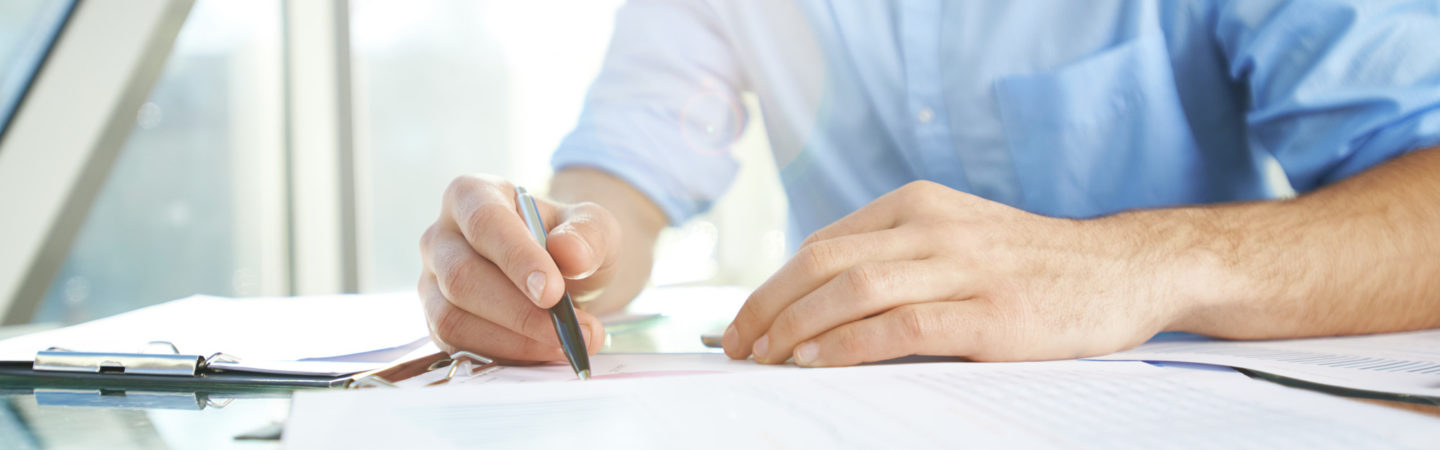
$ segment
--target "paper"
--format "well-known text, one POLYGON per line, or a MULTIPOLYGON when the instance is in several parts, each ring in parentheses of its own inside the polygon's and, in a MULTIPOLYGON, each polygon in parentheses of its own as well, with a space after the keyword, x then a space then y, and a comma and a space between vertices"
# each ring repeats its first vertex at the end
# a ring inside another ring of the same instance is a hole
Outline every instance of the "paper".
POLYGON ((332 374, 337 370, 369 370, 404 354, 407 347, 422 343, 428 336, 426 323, 414 294, 385 294, 296 297, 226 298, 199 296, 169 302, 69 327, 17 337, 0 342, 0 360, 33 360, 36 352, 54 346, 77 351, 134 353, 143 352, 150 341, 169 341, 183 354, 209 355, 220 351, 241 358, 241 363, 227 365, 233 368, 269 368, 295 372, 298 365, 274 363, 306 359, 316 360, 303 371, 332 374), (353 364, 319 364, 328 361, 348 362, 353 364))
POLYGON ((831 369, 804 369, 711 375, 557 383, 497 383, 414 389, 371 389, 355 391, 297 392, 283 437, 288 448, 618 448, 1033 448, 1037 447, 1220 448, 1341 448, 1374 447, 1429 448, 1440 441, 1440 419, 1209 371, 1159 368, 1136 362, 1065 361, 1036 363, 930 363, 831 369))
MULTIPOLYGON (((78 351, 132 353, 147 353, 147 342, 171 341, 181 353, 207 356, 220 351, 241 358, 239 363, 216 363, 217 368, 279 374, 345 375, 378 368, 424 351, 424 355, 438 351, 429 342, 427 325, 419 301, 413 293, 240 298, 194 296, 56 330, 51 330, 0 341, 0 361, 31 361, 37 352, 53 346, 78 351)), ((647 290, 635 304, 659 306, 693 305, 677 312, 690 313, 697 301, 706 308, 728 307, 739 291, 725 288, 661 288, 647 290)), ((631 313, 610 314, 603 318, 609 334, 641 330, 666 320, 683 323, 688 319, 669 319, 657 313, 631 313)), ((663 341, 651 346, 654 351, 672 351, 699 347, 695 332, 691 328, 673 327, 672 335, 639 337, 663 341)))
MULTIPOLYGON (((795 365, 763 365, 748 361, 734 361, 721 353, 690 353, 668 354, 644 353, 603 353, 590 356, 592 380, 597 380, 702 375, 778 370, 800 370, 795 365)), ((567 363, 558 362, 533 366, 496 366, 487 370, 479 371, 470 376, 457 376, 451 384, 472 384, 534 382, 579 382, 573 370, 567 363)), ((434 371, 397 383, 401 387, 425 386, 444 377, 446 371, 434 371)))
POLYGON ((1153 341, 1132 350, 1092 359, 1190 362, 1238 367, 1325 385, 1387 393, 1440 397, 1440 330, 1345 337, 1262 341, 1225 341, 1200 339, 1175 342, 1153 341))

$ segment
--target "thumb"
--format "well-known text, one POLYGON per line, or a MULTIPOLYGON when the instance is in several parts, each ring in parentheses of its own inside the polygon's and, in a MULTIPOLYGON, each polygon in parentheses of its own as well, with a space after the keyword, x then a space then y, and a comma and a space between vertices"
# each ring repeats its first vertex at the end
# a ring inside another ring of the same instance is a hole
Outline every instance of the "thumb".
POLYGON ((607 281, 620 249, 620 226, 608 210, 594 203, 585 202, 569 206, 562 211, 560 223, 550 230, 547 240, 547 248, 563 276, 572 280, 584 280, 603 283, 607 281))

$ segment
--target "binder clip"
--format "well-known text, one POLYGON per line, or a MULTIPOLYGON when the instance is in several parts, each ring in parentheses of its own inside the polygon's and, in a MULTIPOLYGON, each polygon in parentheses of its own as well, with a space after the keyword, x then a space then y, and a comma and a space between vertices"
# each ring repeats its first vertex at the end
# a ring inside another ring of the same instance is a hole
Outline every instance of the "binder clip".
POLYGON ((443 369, 446 371, 443 377, 425 384, 426 387, 445 384, 457 378, 457 374, 464 373, 466 377, 471 377, 491 371, 498 367, 497 363, 490 358, 467 351, 459 351, 450 354, 438 353, 426 358, 419 359, 387 368, 355 375, 347 386, 351 389, 381 387, 395 388, 402 381, 443 369))
POLYGON ((220 362, 238 362, 239 359, 231 355, 217 352, 207 356, 181 354, 172 343, 165 341, 155 341, 148 344, 150 348, 166 349, 168 353, 124 353, 80 352, 53 346, 37 353, 31 370, 39 372, 73 372, 103 374, 117 374, 179 376, 195 377, 199 375, 213 363, 220 362))

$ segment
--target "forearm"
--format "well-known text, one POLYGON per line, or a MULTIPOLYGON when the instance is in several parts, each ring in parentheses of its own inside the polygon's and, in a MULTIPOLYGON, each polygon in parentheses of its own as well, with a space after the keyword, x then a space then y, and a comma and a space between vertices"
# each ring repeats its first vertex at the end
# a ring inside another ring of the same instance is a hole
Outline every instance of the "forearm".
POLYGON ((643 194, 621 179, 596 169, 564 169, 553 177, 549 193, 551 199, 567 203, 593 202, 607 209, 620 224, 622 241, 614 278, 597 296, 582 303, 584 309, 596 314, 620 310, 643 289, 651 272, 655 243, 666 222, 663 212, 643 194))
POLYGON ((1414 152, 1342 182, 1292 200, 1221 205, 1123 214, 1112 219, 1139 223, 1161 243, 1158 250, 1173 253, 1169 266, 1175 273, 1167 301, 1176 302, 1175 320, 1169 328, 1227 338, 1256 339, 1370 333, 1440 327, 1440 203, 1440 148, 1414 152))

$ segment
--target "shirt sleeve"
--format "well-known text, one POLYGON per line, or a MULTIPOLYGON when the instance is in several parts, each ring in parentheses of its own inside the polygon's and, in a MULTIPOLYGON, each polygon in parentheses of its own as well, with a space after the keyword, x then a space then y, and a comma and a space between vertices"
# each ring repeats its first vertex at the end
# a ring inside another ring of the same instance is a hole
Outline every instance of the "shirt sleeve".
POLYGON ((1346 178, 1409 151, 1440 145, 1440 44, 1440 3, 1430 1, 1350 0, 1235 0, 1217 10, 1215 33, 1228 61, 1230 76, 1248 89, 1247 123, 1250 146, 1275 155, 1297 192, 1303 193, 1346 178))
POLYGON ((554 170, 580 166, 604 170, 625 180, 647 196, 663 210, 671 224, 678 224, 707 209, 732 183, 739 166, 728 149, 741 132, 748 118, 739 98, 745 87, 730 44, 720 27, 719 17, 707 2, 689 0, 631 0, 619 9, 606 59, 587 96, 585 107, 574 130, 563 140, 551 159, 554 170))

